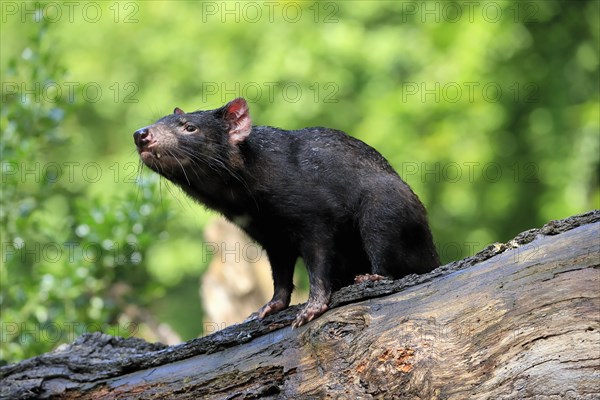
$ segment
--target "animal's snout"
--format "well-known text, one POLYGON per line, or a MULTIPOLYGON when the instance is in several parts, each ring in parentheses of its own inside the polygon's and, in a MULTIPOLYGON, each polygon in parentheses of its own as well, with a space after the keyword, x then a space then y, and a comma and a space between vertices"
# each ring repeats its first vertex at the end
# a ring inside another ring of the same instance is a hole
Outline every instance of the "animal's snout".
POLYGON ((150 133, 149 128, 145 127, 134 132, 133 136, 134 140, 135 143, 138 148, 142 148, 151 142, 150 133))

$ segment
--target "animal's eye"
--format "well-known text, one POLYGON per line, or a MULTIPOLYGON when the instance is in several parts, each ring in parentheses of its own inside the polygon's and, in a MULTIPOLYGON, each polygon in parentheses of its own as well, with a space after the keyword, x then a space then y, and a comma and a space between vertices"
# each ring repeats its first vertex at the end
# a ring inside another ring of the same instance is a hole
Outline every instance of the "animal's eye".
POLYGON ((195 126, 191 125, 186 125, 184 128, 186 132, 192 133, 193 132, 197 131, 197 128, 195 126))

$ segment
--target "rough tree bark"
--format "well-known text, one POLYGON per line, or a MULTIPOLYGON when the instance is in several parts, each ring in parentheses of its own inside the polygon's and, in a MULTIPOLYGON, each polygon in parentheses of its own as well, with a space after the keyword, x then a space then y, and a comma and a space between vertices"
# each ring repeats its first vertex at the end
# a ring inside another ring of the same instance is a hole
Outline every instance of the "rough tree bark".
POLYGON ((524 232, 508 243, 491 245, 473 257, 446 265, 426 275, 407 277, 398 281, 366 282, 342 289, 333 296, 332 309, 316 320, 296 330, 289 328, 297 309, 293 308, 265 319, 232 326, 209 336, 171 347, 101 334, 89 334, 58 350, 0 369, 1 398, 162 399, 166 398, 201 399, 290 398, 397 399, 599 399, 600 393, 600 211, 593 212, 550 223, 539 229, 524 232))

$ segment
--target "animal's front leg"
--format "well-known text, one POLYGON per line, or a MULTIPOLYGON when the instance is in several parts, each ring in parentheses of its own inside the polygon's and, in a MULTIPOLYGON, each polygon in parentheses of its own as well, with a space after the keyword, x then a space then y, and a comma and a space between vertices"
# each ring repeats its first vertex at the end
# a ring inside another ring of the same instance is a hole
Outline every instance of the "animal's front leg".
POLYGON ((328 244, 332 242, 329 238, 324 238, 320 240, 314 240, 315 245, 306 245, 303 250, 302 255, 307 268, 309 276, 310 290, 309 298, 303 309, 297 316, 291 327, 297 328, 301 326, 323 314, 328 308, 332 290, 331 277, 332 264, 334 260, 333 253, 333 248, 328 244))
POLYGON ((279 248, 267 250, 271 266, 274 285, 274 293, 271 300, 257 311, 259 319, 263 318, 288 307, 290 302, 293 289, 293 276, 295 264, 297 257, 293 252, 279 248))

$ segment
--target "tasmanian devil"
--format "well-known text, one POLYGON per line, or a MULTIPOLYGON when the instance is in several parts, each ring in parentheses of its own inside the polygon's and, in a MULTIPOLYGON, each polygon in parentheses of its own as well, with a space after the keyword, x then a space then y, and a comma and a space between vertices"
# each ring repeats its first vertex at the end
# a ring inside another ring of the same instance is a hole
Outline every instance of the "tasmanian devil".
POLYGON ((341 131, 322 127, 316 127, 290 131, 268 126, 253 126, 246 101, 239 97, 219 109, 186 113, 178 108, 152 125, 136 130, 134 140, 143 163, 180 187, 192 198, 221 213, 245 231, 265 249, 271 264, 275 295, 257 312, 259 319, 288 307, 293 287, 293 272, 297 258, 302 257, 309 273, 310 292, 308 301, 293 323, 294 328, 302 325, 326 312, 332 291, 351 283, 356 275, 367 274, 397 278, 413 273, 425 273, 437 267, 439 263, 423 205, 415 194, 376 150, 341 131))

